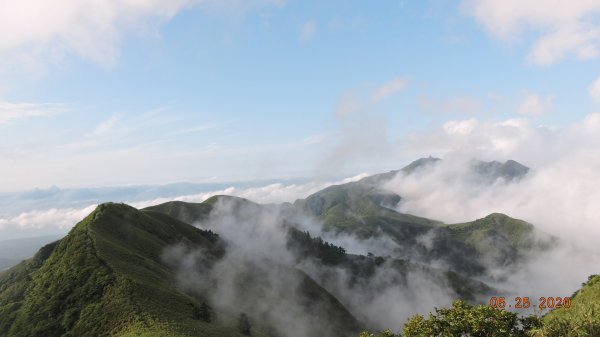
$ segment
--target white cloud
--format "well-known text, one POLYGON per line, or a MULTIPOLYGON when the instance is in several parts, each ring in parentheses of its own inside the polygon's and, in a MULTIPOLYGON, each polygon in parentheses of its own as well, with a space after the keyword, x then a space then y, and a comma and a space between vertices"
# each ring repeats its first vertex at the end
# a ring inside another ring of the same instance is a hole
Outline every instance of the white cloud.
POLYGON ((600 103, 600 77, 598 77, 591 85, 589 89, 589 93, 591 98, 598 103, 600 103))
POLYGON ((447 153, 465 153, 481 159, 499 160, 504 159, 515 159, 510 158, 521 145, 538 146, 539 153, 534 153, 525 158, 530 160, 546 153, 547 148, 545 148, 543 142, 552 141, 552 138, 542 140, 542 136, 547 129, 543 128, 538 130, 530 126, 525 119, 511 119, 504 121, 498 121, 488 122, 475 119, 467 120, 453 120, 446 122, 440 130, 415 133, 408 135, 401 143, 401 149, 402 153, 418 156, 433 154, 441 156, 447 153))
POLYGON ((401 91, 407 87, 408 83, 408 79, 404 78, 397 78, 393 80, 380 86, 371 97, 372 101, 376 103, 381 101, 387 97, 401 91))
POLYGON ((600 26, 582 26, 578 24, 564 26, 543 36, 538 39, 528 57, 532 63, 540 65, 550 65, 572 54, 575 58, 583 60, 596 58, 600 54, 598 50, 600 39, 600 26))
POLYGON ((532 116, 539 116, 544 114, 549 111, 552 107, 553 103, 553 97, 549 96, 543 97, 535 93, 526 94, 518 108, 518 112, 523 115, 532 116))
POLYGON ((478 124, 478 121, 475 119, 469 119, 471 120, 455 121, 449 121, 444 124, 443 128, 446 133, 450 135, 466 135, 472 132, 478 124))
POLYGON ((497 122, 454 121, 437 132, 415 135, 410 146, 422 146, 419 141, 428 142, 426 149, 437 148, 445 159, 438 168, 418 175, 397 178, 390 187, 403 197, 402 210, 407 212, 448 222, 460 222, 482 217, 493 212, 500 212, 529 221, 546 231, 581 245, 593 247, 600 238, 600 218, 595 205, 600 204, 600 193, 595 187, 600 184, 600 113, 587 115, 583 120, 562 129, 554 129, 532 126, 524 118, 497 122), (490 160, 514 159, 535 169, 528 178, 513 184, 495 184, 484 186, 473 184, 464 168, 471 158, 490 160))
POLYGON ((376 111, 376 106, 384 99, 406 88, 409 82, 408 78, 398 77, 391 81, 380 85, 370 92, 362 92, 350 91, 345 93, 340 99, 333 112, 333 116, 338 130, 334 134, 335 142, 331 146, 316 168, 317 175, 323 177, 330 177, 332 173, 339 172, 347 165, 358 163, 381 161, 389 152, 388 126, 384 115, 376 111))
POLYGON ((67 109, 64 104, 46 103, 22 103, 0 102, 0 124, 5 124, 17 120, 25 118, 46 116, 63 112, 67 109))
POLYGON ((317 26, 315 21, 314 20, 310 20, 310 21, 305 22, 302 28, 300 35, 300 40, 306 42, 312 40, 314 36, 316 33, 317 26))
POLYGON ((124 32, 147 29, 171 18, 184 7, 191 5, 191 0, 142 0, 138 1, 128 0, 104 1, 87 0, 77 1, 63 0, 48 2, 42 2, 34 0, 3 1, 0 17, 0 52, 5 53, 15 52, 39 56, 72 53, 95 62, 106 64, 112 63, 118 55, 119 44, 124 32))
MULTIPOLYGON (((359 180, 369 175, 362 173, 339 181, 327 182, 310 182, 303 184, 288 184, 276 183, 258 187, 244 188, 229 187, 224 189, 194 194, 170 196, 134 202, 126 201, 126 203, 138 208, 142 208, 170 201, 201 202, 215 195, 230 195, 245 198, 260 203, 274 203, 293 202, 297 199, 304 198, 328 186, 335 184, 341 184, 359 180)), ((97 204, 87 205, 83 207, 57 207, 46 209, 33 209, 15 214, 0 216, 0 236, 3 230, 19 229, 17 230, 38 229, 69 229, 94 210, 97 204)), ((63 201, 61 197, 50 196, 43 202, 60 205, 63 201)), ((16 200, 12 203, 21 202, 26 205, 27 200, 16 200)), ((152 191, 154 187, 150 185, 147 190, 152 191)), ((114 196, 116 202, 120 196, 114 196)), ((143 195, 143 190, 137 192, 143 195)), ((98 201, 93 199, 90 203, 98 201)), ((76 193, 77 189, 70 192, 76 193)), ((12 205, 17 207, 20 205, 12 205)))
POLYGON ((98 137, 102 136, 106 134, 112 130, 119 120, 119 116, 111 116, 110 118, 100 123, 94 130, 90 135, 90 136, 94 137, 98 137))
POLYGON ((158 204, 173 200, 189 202, 201 202, 215 195, 230 195, 245 198, 262 204, 274 203, 293 202, 298 199, 305 198, 311 194, 331 185, 340 184, 356 181, 368 176, 365 172, 357 175, 333 182, 310 182, 303 184, 288 184, 276 183, 258 187, 244 188, 229 187, 221 190, 206 192, 203 193, 155 199, 132 203, 133 206, 140 208, 158 204))
POLYGON ((527 1, 513 0, 464 0, 463 5, 491 35, 504 39, 514 38, 524 33, 531 33, 536 37, 528 58, 533 63, 539 65, 549 65, 567 57, 574 57, 580 59, 596 58, 599 54, 600 38, 600 23, 598 19, 600 12, 600 2, 595 0, 573 0, 569 1, 555 0, 531 0, 527 1))
POLYGON ((127 34, 154 34, 160 25, 168 21, 181 11, 195 5, 208 9, 238 13, 256 5, 283 4, 284 0, 255 0, 251 1, 229 0, 109 0, 104 1, 92 0, 81 0, 77 1, 67 0, 46 1, 30 0, 7 0, 0 5, 0 54, 6 62, 8 58, 35 68, 42 60, 55 59, 72 54, 103 65, 112 65, 118 56, 121 42, 127 34))
POLYGON ((361 110, 365 109, 365 105, 354 93, 348 92, 342 96, 337 104, 333 113, 335 117, 341 118, 352 115, 361 110))
POLYGON ((96 205, 91 205, 86 207, 78 209, 72 208, 55 208, 44 210, 34 210, 7 217, 0 218, 0 229, 11 228, 16 228, 24 230, 29 229, 55 228, 62 229, 66 229, 70 228, 80 221, 86 216, 93 211, 96 205))

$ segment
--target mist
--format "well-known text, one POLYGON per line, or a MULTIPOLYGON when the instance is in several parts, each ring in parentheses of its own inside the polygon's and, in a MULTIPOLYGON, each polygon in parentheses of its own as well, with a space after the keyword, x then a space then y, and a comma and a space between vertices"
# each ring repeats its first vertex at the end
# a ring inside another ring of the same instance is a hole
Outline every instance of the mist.
POLYGON ((234 315, 245 312, 253 318, 268 322, 259 328, 273 331, 282 336, 299 337, 315 336, 316 331, 323 336, 334 335, 332 313, 313 301, 307 302, 299 290, 307 275, 339 300, 348 311, 366 327, 382 330, 386 328, 399 329, 407 319, 417 313, 425 314, 436 307, 449 305, 457 297, 440 273, 429 271, 418 266, 398 267, 398 263, 403 266, 405 262, 388 258, 375 267, 373 275, 356 277, 347 267, 324 264, 316 259, 308 258, 299 259, 288 245, 287 227, 283 225, 284 221, 293 222, 298 229, 311 232, 347 248, 349 253, 376 254, 362 259, 374 259, 379 255, 391 255, 397 246, 390 238, 384 236, 362 240, 347 234, 338 235, 321 231, 321 223, 307 215, 297 212, 291 214, 278 207, 266 207, 225 197, 219 199, 207 220, 195 223, 198 228, 214 230, 226 243, 226 255, 209 268, 202 263, 204 256, 203 251, 190 251, 176 245, 165 253, 165 259, 177 269, 177 278, 180 285, 188 291, 208 297, 211 306, 234 315))
MULTIPOLYGON (((260 186, 229 186, 214 190, 192 191, 179 195, 138 193, 131 204, 139 208, 173 200, 201 202, 214 195, 225 194, 243 197, 267 206, 221 198, 207 220, 192 225, 214 231, 227 243, 226 255, 217 261, 207 261, 207 252, 189 249, 181 244, 165 250, 163 259, 177 270, 176 281, 186 291, 207 299, 210 305, 233 320, 243 311, 250 316, 256 329, 283 336, 296 337, 313 336, 316 330, 324 334, 332 329, 327 310, 308 310, 306 299, 297 292, 308 277, 337 298, 349 312, 368 328, 399 330, 409 316, 448 305, 458 297, 443 280, 417 268, 399 271, 391 261, 395 258, 412 260, 412 256, 397 256, 400 246, 388 236, 380 235, 361 239, 351 234, 324 231, 321 221, 299 211, 288 213, 280 203, 305 197, 327 186, 360 180, 367 173, 334 182, 276 183, 260 186), (313 259, 299 259, 287 246, 287 229, 283 222, 291 222, 297 228, 341 247, 349 254, 389 257, 376 268, 373 275, 357 280, 348 269, 325 265, 313 259)), ((402 196, 397 211, 438 220, 448 224, 472 221, 497 212, 532 223, 540 232, 540 238, 550 234, 558 239, 549 250, 537 255, 532 255, 508 269, 484 260, 489 270, 478 279, 498 290, 498 295, 530 297, 548 296, 561 297, 570 296, 590 274, 598 273, 599 258, 600 218, 597 208, 600 202, 600 159, 597 148, 600 143, 600 114, 593 114, 566 128, 531 127, 524 119, 484 124, 474 120, 448 122, 439 130, 411 135, 401 149, 417 152, 430 147, 442 151, 441 161, 408 174, 401 171, 391 180, 380 187, 402 196), (473 160, 514 159, 532 168, 528 174, 516 180, 482 180, 473 168, 473 160)), ((0 229, 68 229, 96 206, 77 201, 80 208, 69 207, 21 212, 0 219, 0 229)), ((435 239, 436 232, 432 231, 418 238, 418 243, 429 250, 435 239)), ((451 267, 442 260, 427 261, 427 267, 446 269, 451 267)), ((478 298, 479 303, 486 303, 487 298, 478 298)))
MULTIPOLYGON (((532 223, 539 232, 551 235, 558 239, 549 250, 540 255, 530 256, 527 261, 512 270, 496 269, 486 281, 514 296, 570 296, 592 274, 597 274, 600 263, 600 250, 597 243, 600 239, 600 189, 600 156, 598 152, 600 141, 600 114, 590 114, 580 121, 562 129, 530 126, 526 120, 507 121, 496 123, 480 123, 474 120, 448 123, 438 133, 426 135, 429 142, 443 144, 448 148, 441 161, 410 174, 401 173, 382 187, 403 196, 396 211, 432 218, 449 224, 471 221, 497 212, 532 223), (473 159, 515 159, 531 168, 528 174, 520 179, 509 181, 501 178, 493 181, 481 181, 473 168, 473 159), (501 281, 496 277, 502 273, 501 281)), ((414 135, 413 141, 423 139, 424 135, 414 135)))
POLYGON ((186 290, 207 297, 211 306, 234 317, 243 312, 249 315, 251 322, 263 322, 253 327, 264 333, 273 333, 278 336, 301 337, 312 336, 316 334, 333 335, 335 324, 327 318, 334 317, 327 314, 327 307, 320 308, 318 302, 316 308, 302 293, 303 283, 307 281, 305 274, 296 267, 295 258, 287 248, 286 230, 282 226, 282 220, 278 211, 262 207, 253 203, 224 197, 219 199, 208 220, 196 223, 198 227, 216 232, 226 243, 226 255, 208 268, 197 268, 205 257, 201 251, 187 251, 179 247, 174 247, 166 252, 164 258, 178 269, 177 279, 186 290))

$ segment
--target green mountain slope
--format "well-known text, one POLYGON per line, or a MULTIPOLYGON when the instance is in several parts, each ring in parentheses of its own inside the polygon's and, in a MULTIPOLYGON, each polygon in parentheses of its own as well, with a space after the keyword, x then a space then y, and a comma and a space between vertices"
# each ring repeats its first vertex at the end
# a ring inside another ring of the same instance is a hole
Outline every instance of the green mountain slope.
POLYGON ((495 213, 480 219, 466 223, 447 225, 448 233, 449 238, 465 243, 474 248, 480 256, 490 259, 497 265, 508 265, 517 261, 530 253, 543 251, 549 248, 552 242, 557 239, 546 234, 538 232, 532 224, 521 220, 515 219, 503 214, 495 213))
MULTIPOLYGON (((402 200, 400 196, 383 188, 384 184, 395 177, 398 173, 411 174, 439 163, 440 159, 430 157, 417 160, 402 169, 364 178, 358 181, 328 187, 294 203, 295 207, 322 222, 324 231, 348 233, 363 239, 383 235, 387 235, 399 245, 394 256, 403 259, 409 259, 424 263, 442 261, 455 271, 469 275, 483 274, 492 262, 494 267, 508 265, 515 262, 532 251, 547 246, 551 238, 546 238, 546 243, 536 241, 535 228, 530 224, 498 214, 493 214, 483 219, 467 223, 447 226, 440 222, 396 211, 398 203, 402 200)), ((475 161, 471 163, 473 179, 480 182, 493 181, 501 178, 507 181, 523 177, 530 169, 514 161, 510 160, 504 163, 475 161)))
MULTIPOLYGON (((140 211, 124 204, 103 204, 72 229, 70 233, 58 243, 44 247, 34 258, 4 272, 0 276, 0 335, 9 336, 241 336, 237 319, 239 312, 221 312, 211 308, 210 323, 198 317, 204 303, 210 303, 202 294, 185 292, 177 286, 175 270, 161 256, 166 248, 175 245, 182 245, 191 249, 203 249, 203 264, 212 265, 224 256, 225 248, 216 234, 198 229, 162 213, 150 210, 140 211)), ((330 295, 309 278, 303 275, 301 285, 289 291, 300 298, 311 298, 310 303, 318 309, 339 313, 331 316, 333 326, 357 329, 358 325, 351 315, 330 295)), ((252 336, 263 336, 267 325, 248 311, 253 327, 252 336)), ((292 269, 284 273, 299 273, 292 269)))
POLYGON ((538 337, 564 337, 587 336, 600 336, 600 275, 592 275, 573 296, 570 308, 565 307, 554 309, 542 318, 543 327, 539 329, 534 330, 533 336, 538 337))
MULTIPOLYGON (((447 286, 449 291, 459 298, 470 301, 474 301, 481 296, 491 294, 493 290, 483 282, 477 281, 456 272, 435 268, 401 259, 395 259, 391 257, 364 256, 346 253, 344 249, 324 241, 319 237, 312 237, 309 233, 298 230, 294 223, 283 217, 280 224, 288 232, 287 247, 295 254, 297 261, 312 260, 321 266, 322 277, 317 277, 315 280, 327 282, 332 270, 341 270, 346 271, 352 276, 348 281, 351 288, 357 291, 370 291, 359 287, 369 284, 370 279, 383 269, 394 271, 396 275, 394 285, 401 288, 407 286, 407 275, 417 273, 440 285, 447 286)), ((228 196, 215 196, 202 203, 169 202, 147 208, 155 211, 164 212, 178 219, 186 218, 190 214, 198 214, 199 219, 188 219, 195 223, 209 218, 211 212, 219 201, 226 204, 231 216, 238 217, 238 222, 249 221, 246 210, 256 215, 261 212, 268 212, 268 208, 245 199, 228 196), (237 213, 243 209, 242 214, 237 213)), ((459 250, 450 247, 451 241, 445 249, 439 251, 450 256, 459 250)))
POLYGON ((522 178, 524 176, 529 172, 529 168, 513 160, 509 160, 503 163, 495 161, 488 162, 476 161, 473 165, 474 170, 480 177, 492 182, 499 178, 509 181, 522 178))
MULTIPOLYGON (((251 325, 252 336, 285 336, 284 329, 302 329, 304 336, 347 336, 362 327, 345 305, 362 319, 366 319, 358 304, 343 297, 349 292, 367 294, 376 289, 411 289, 411 276, 417 275, 446 290, 449 296, 473 302, 495 291, 476 278, 486 274, 486 267, 515 267, 520 259, 548 246, 548 240, 540 240, 532 224, 497 213, 468 223, 447 225, 437 221, 395 211, 402 197, 380 187, 400 171, 392 171, 346 184, 331 186, 293 204, 261 205, 238 197, 216 196, 201 203, 169 202, 139 210, 123 204, 103 204, 73 228, 64 239, 44 247, 32 258, 0 274, 0 336, 242 336, 251 325), (345 250, 300 230, 299 218, 318 220, 325 232, 351 234, 361 239, 386 235, 397 244, 388 257, 347 254, 345 250), (252 236, 264 221, 283 230, 282 251, 256 250, 252 246, 269 244, 252 236), (224 238, 189 224, 200 224, 217 230, 225 223, 229 228, 224 238), (248 241, 250 250, 238 250, 248 241), (282 259, 272 256, 279 253, 286 256, 282 259)), ((481 165, 482 176, 503 177, 520 177, 527 172, 517 163, 492 163, 481 165)), ((400 170, 405 174, 412 174, 439 161, 434 158, 424 158, 400 170)))

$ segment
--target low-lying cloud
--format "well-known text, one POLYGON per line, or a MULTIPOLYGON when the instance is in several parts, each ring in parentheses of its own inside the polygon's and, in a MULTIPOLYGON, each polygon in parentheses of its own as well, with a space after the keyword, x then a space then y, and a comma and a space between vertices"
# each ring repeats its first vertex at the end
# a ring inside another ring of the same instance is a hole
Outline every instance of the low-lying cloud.
POLYGON ((89 189, 80 189, 62 190, 55 187, 45 190, 35 190, 24 193, 3 196, 1 198, 12 205, 0 208, 0 234, 7 229, 17 230, 12 236, 18 236, 18 230, 34 229, 56 229, 62 232, 69 229, 91 212, 98 204, 105 201, 124 202, 138 208, 142 208, 170 201, 201 202, 215 195, 230 195, 245 198, 262 204, 292 202, 297 199, 305 197, 332 184, 340 184, 361 179, 369 174, 362 173, 358 175, 336 181, 326 182, 291 183, 274 183, 263 186, 249 187, 229 187, 197 193, 181 194, 173 194, 181 191, 206 189, 213 185, 208 186, 191 184, 189 185, 141 186, 89 189), (146 198, 153 195, 163 195, 152 199, 146 198), (48 205, 53 205, 56 207, 44 207, 48 205))
POLYGON ((581 121, 563 129, 531 126, 527 120, 513 120, 491 123, 482 123, 475 120, 447 122, 440 133, 416 135, 413 142, 420 140, 437 143, 447 151, 444 160, 437 165, 411 175, 399 175, 386 186, 403 197, 400 210, 409 213, 436 219, 449 223, 467 221, 483 217, 494 212, 499 212, 531 222, 539 228, 567 240, 594 248, 600 235, 600 215, 596 210, 600 202, 600 191, 595 187, 600 185, 600 158, 598 151, 600 143, 600 114, 590 114, 581 121), (515 159, 534 169, 523 179, 509 184, 502 181, 483 186, 471 180, 473 174, 470 170, 470 160, 477 159, 515 159))
MULTIPOLYGON (((265 321, 279 335, 290 337, 306 337, 315 335, 316 331, 323 336, 337 335, 331 330, 333 317, 340 313, 322 312, 321 302, 313 298, 310 302, 310 308, 306 308, 306 301, 298 290, 305 276, 293 270, 301 270, 334 296, 362 323, 376 329, 393 328, 398 329, 405 320, 416 313, 425 313, 437 306, 449 304, 455 295, 443 280, 417 268, 406 270, 392 266, 393 262, 389 260, 378 267, 372 276, 358 276, 345 267, 324 265, 311 259, 303 259, 298 263, 296 256, 287 246, 287 228, 282 225, 284 219, 302 223, 301 227, 312 229, 320 233, 320 224, 313 219, 298 213, 292 218, 274 208, 264 208, 245 203, 239 204, 235 200, 219 199, 209 218, 195 223, 198 227, 215 231, 227 242, 227 254, 209 269, 198 268, 204 256, 202 251, 189 251, 177 246, 166 249, 165 260, 178 269, 177 279, 185 289, 208 297, 211 305, 234 316, 243 310, 265 321), (243 281, 243 295, 239 283, 243 281)), ((338 241, 352 247, 366 247, 370 244, 349 236, 339 236, 338 241)), ((374 239, 372 244, 385 243, 385 238, 374 239)), ((337 238, 330 233, 328 238, 337 238)))

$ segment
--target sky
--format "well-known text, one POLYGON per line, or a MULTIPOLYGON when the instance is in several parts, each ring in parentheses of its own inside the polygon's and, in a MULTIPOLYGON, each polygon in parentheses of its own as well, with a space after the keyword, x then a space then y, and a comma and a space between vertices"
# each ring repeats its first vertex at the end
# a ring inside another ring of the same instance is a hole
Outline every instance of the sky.
MULTIPOLYGON (((557 162, 597 163, 600 126, 600 4, 598 0, 445 0, 405 1, 187 0, 60 0, 49 2, 30 0, 4 0, 0 4, 0 197, 9 201, 0 210, 0 231, 4 223, 17 223, 19 215, 39 220, 37 209, 51 210, 51 205, 35 206, 35 194, 77 189, 146 186, 187 182, 204 186, 184 195, 227 188, 220 183, 300 179, 318 182, 306 188, 292 182, 282 185, 284 201, 345 177, 396 169, 419 157, 456 154, 488 160, 515 159, 535 169, 557 162)), ((152 200, 169 194, 129 195, 124 201, 152 200)), ((73 208, 68 223, 86 212, 73 208)), ((67 198, 58 207, 80 207, 67 198)))
POLYGON ((447 122, 524 120, 531 125, 561 128, 579 121, 600 107, 600 3, 596 1, 489 0, 471 1, 354 1, 234 0, 156 0, 52 1, 19 0, 0 3, 0 191, 7 192, 50 187, 80 187, 167 183, 181 181, 204 182, 300 177, 327 177, 396 168, 422 155, 443 155, 445 149, 399 149, 412 134, 443 127, 447 122))

